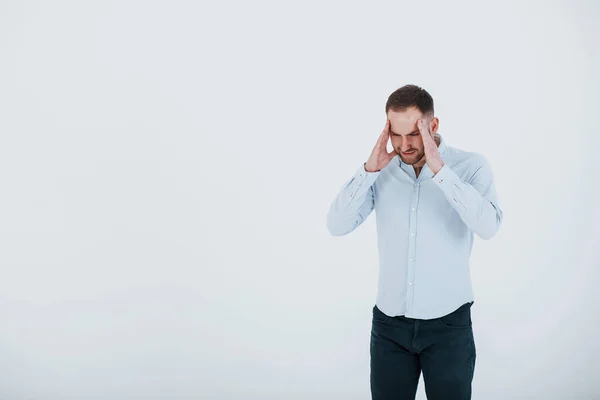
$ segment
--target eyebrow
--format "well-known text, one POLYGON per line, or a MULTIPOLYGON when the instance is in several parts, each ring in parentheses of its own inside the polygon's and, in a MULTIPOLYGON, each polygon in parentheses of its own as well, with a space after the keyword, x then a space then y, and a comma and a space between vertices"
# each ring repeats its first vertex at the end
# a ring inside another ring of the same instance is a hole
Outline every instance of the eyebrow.
MULTIPOLYGON (((407 136, 412 134, 420 132, 419 131, 418 129, 414 131, 407 134, 407 136)), ((395 132, 394 132, 390 129, 389 131, 393 134, 398 136, 402 136, 401 135, 395 132)))

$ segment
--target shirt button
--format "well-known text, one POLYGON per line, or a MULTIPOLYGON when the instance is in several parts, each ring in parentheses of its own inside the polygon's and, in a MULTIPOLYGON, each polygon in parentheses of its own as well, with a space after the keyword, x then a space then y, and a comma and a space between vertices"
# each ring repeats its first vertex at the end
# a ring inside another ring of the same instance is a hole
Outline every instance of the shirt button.
POLYGON ((412 211, 416 211, 416 207, 415 209, 413 206, 412 211))
POLYGON ((410 260, 412 263, 413 259, 414 258, 409 258, 409 262, 410 260))
POLYGON ((410 285, 412 285, 412 282, 407 283, 410 285))
POLYGON ((415 234, 411 232, 410 236, 414 236, 415 234))
POLYGON ((418 185, 418 183, 414 183, 414 187, 417 187, 418 185))

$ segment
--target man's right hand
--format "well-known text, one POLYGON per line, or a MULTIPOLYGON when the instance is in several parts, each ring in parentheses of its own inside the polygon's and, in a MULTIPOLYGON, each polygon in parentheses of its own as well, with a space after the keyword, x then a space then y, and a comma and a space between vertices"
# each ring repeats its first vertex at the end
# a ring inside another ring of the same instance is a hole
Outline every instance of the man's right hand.
POLYGON ((391 160, 391 159, 397 155, 397 153, 394 149, 390 152, 387 151, 387 143, 390 138, 390 134, 389 130, 390 126, 390 121, 388 119, 383 130, 378 139, 367 162, 365 163, 364 167, 367 172, 375 172, 380 170, 384 168, 391 160))

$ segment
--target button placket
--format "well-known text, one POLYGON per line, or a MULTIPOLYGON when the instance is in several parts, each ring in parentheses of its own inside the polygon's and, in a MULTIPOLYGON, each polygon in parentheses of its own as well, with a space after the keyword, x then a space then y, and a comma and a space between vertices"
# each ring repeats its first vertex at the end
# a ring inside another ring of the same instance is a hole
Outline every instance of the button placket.
POLYGON ((413 184, 413 189, 411 197, 409 220, 409 238, 407 275, 406 275, 408 287, 407 286, 406 297, 407 310, 412 310, 412 300, 414 297, 414 281, 416 257, 416 241, 417 219, 418 200, 420 184, 418 181, 413 184))

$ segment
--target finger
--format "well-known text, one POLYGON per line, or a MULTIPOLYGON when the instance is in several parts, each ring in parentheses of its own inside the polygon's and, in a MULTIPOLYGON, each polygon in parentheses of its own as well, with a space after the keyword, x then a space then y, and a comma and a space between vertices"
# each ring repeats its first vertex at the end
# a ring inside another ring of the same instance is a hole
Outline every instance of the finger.
POLYGON ((390 137, 390 129, 391 123, 389 119, 386 119, 386 123, 383 131, 383 135, 386 143, 387 145, 387 141, 390 137))
POLYGON ((389 137, 389 129, 390 123, 389 119, 386 119, 386 123, 383 129, 381 134, 378 139, 377 146, 381 147, 382 148, 386 148, 389 137))
POLYGON ((418 122, 418 127, 421 132, 429 132, 428 125, 427 121, 423 119, 419 119, 418 122))
POLYGON ((428 133, 424 134, 426 135, 422 135, 423 139, 423 143, 425 155, 427 156, 431 154, 437 150, 437 147, 434 141, 433 141, 428 133))
POLYGON ((429 143, 430 145, 433 140, 431 134, 428 128, 428 125, 426 121, 422 119, 418 121, 419 132, 420 131, 424 144, 428 145, 429 143))

